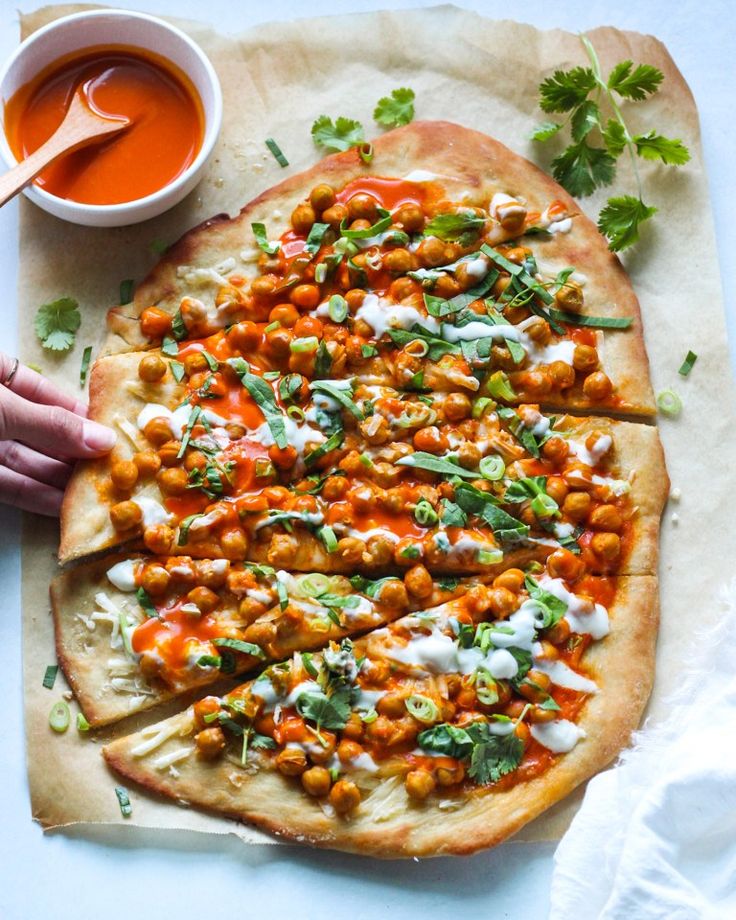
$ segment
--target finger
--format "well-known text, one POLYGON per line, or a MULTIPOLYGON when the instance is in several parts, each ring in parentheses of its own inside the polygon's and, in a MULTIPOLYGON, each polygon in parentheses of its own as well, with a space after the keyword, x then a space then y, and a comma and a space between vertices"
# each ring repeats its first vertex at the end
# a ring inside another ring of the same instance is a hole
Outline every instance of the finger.
POLYGON ((24 445, 14 441, 0 441, 0 464, 11 470, 60 489, 64 488, 72 472, 72 466, 38 452, 24 445))
POLYGON ((0 439, 18 440, 51 456, 65 456, 81 458, 97 456, 108 452, 116 442, 117 436, 113 430, 58 406, 40 405, 21 398, 6 388, 0 387, 0 439))
MULTIPOLYGON (((42 375, 20 363, 8 389, 21 397, 41 405, 57 405, 83 417, 87 415, 87 407, 85 403, 65 394, 42 375)), ((0 352, 0 380, 4 380, 11 371, 14 359, 0 352)))
POLYGON ((63 494, 61 490, 47 484, 39 482, 6 468, 0 468, 0 502, 10 504, 25 510, 53 517, 59 517, 63 494))

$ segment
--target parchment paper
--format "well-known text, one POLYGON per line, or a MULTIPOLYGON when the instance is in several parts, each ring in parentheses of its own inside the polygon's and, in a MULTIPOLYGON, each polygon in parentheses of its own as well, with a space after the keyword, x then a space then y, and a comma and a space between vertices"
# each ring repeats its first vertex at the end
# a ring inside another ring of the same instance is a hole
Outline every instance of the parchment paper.
MULTIPOLYGON (((404 84, 415 89, 417 118, 453 120, 495 136, 515 150, 545 165, 551 155, 526 141, 532 125, 543 117, 537 106, 537 83, 555 69, 587 63, 577 36, 488 19, 448 6, 397 13, 372 13, 269 25, 226 39, 200 23, 177 23, 208 51, 223 84, 225 116, 222 136, 205 178, 181 205, 158 219, 129 228, 103 230, 62 223, 24 200, 21 204, 20 326, 22 359, 39 364, 46 374, 72 392, 79 392, 79 368, 83 346, 102 342, 106 308, 115 303, 121 279, 141 279, 157 259, 149 248, 152 241, 172 242, 192 225, 219 212, 235 213, 248 199, 319 158, 308 135, 312 121, 322 113, 358 118, 373 135, 372 108, 379 97, 404 84), (37 306, 65 294, 80 301, 83 321, 73 353, 56 360, 38 347, 31 325, 37 306), (275 137, 292 165, 282 171, 263 145, 266 137, 275 137)), ((624 258, 641 301, 655 391, 674 384, 685 402, 681 419, 660 424, 673 485, 682 489, 682 502, 668 508, 663 521, 661 579, 662 620, 655 691, 648 714, 656 721, 689 653, 690 620, 715 622, 717 589, 732 568, 736 539, 728 517, 736 431, 720 286, 696 108, 688 88, 662 44, 650 37, 603 28, 590 34, 606 69, 626 57, 657 65, 667 76, 660 93, 641 107, 626 106, 626 116, 636 130, 654 127, 685 140, 694 158, 679 171, 647 164, 643 170, 647 198, 661 210, 639 248, 624 258), (676 371, 689 348, 700 355, 690 378, 683 380, 676 371)), ((254 830, 132 792, 133 817, 122 819, 113 789, 117 782, 104 766, 98 746, 113 730, 96 737, 80 736, 73 726, 64 736, 54 736, 46 721, 52 704, 66 688, 60 675, 52 693, 42 687, 44 668, 55 660, 46 586, 56 570, 57 524, 28 516, 23 534, 23 607, 27 753, 33 816, 45 827, 100 822, 237 834, 247 842, 273 842, 254 830)), ((515 840, 556 839, 564 831, 580 798, 580 791, 524 829, 515 840)), ((80 7, 56 6, 22 18, 23 35, 80 7)), ((169 713, 159 709, 123 726, 124 733, 169 713)), ((635 188, 624 162, 615 189, 623 194, 635 188)), ((583 202, 590 215, 597 214, 603 195, 583 202)))

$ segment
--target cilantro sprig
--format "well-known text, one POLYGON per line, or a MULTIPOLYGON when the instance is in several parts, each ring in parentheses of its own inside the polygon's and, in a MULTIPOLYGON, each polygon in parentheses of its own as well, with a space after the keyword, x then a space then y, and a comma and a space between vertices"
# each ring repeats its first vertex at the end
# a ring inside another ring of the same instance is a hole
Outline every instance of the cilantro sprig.
POLYGON ((76 334, 81 324, 81 317, 76 299, 68 297, 63 297, 57 300, 42 305, 38 308, 34 322, 35 332, 43 348, 53 351, 67 351, 73 346, 76 334))
MULTIPOLYGON (((360 148, 362 158, 368 163, 372 158, 372 147, 365 142, 364 129, 360 121, 343 116, 333 119, 326 115, 321 115, 312 123, 311 134, 315 145, 331 152, 343 152, 355 147, 360 148)), ((373 116, 376 122, 383 127, 392 128, 407 124, 413 120, 415 93, 409 88, 403 87, 392 90, 389 95, 379 99, 374 109, 373 116)))
POLYGON ((622 251, 638 241, 641 224, 654 216, 658 208, 645 203, 637 159, 659 161, 666 165, 679 166, 689 162, 690 152, 680 139, 666 137, 654 130, 637 134, 628 129, 621 108, 621 101, 640 102, 657 93, 665 76, 657 67, 628 60, 619 62, 604 79, 596 51, 588 38, 582 34, 581 39, 590 63, 588 67, 578 66, 566 71, 558 70, 540 84, 540 106, 545 113, 568 114, 564 122, 548 121, 537 126, 530 138, 544 143, 569 126, 571 142, 552 162, 552 174, 573 196, 586 197, 598 188, 612 184, 615 178, 618 159, 625 153, 629 155, 637 185, 637 193, 611 197, 598 215, 598 230, 607 237, 611 251, 622 251))

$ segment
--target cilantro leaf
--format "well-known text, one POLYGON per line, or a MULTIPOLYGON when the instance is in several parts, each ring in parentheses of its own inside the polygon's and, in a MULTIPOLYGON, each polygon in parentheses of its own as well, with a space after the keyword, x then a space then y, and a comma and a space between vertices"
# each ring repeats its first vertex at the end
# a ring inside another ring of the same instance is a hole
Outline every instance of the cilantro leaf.
POLYGON ((626 136, 626 132, 622 124, 618 121, 614 119, 609 119, 605 128, 602 132, 603 139, 607 150, 612 157, 618 157, 625 149, 627 140, 626 136))
POLYGON ((505 735, 489 735, 488 740, 481 742, 474 747, 468 772, 469 777, 480 784, 487 784, 499 781, 503 776, 516 770, 520 763, 524 752, 524 744, 513 731, 505 735))
POLYGON ((598 230, 609 239, 609 248, 613 251, 620 251, 630 246, 639 239, 639 230, 640 224, 649 219, 656 213, 657 207, 648 206, 640 199, 629 195, 609 198, 607 203, 600 213, 598 221, 598 230))
POLYGON ((329 697, 322 692, 303 691, 296 700, 296 709, 302 717, 315 722, 318 728, 337 730, 344 728, 350 715, 350 690, 346 688, 334 693, 329 697))
POLYGON ((44 304, 38 308, 34 322, 36 334, 44 348, 54 351, 67 351, 73 346, 76 332, 82 323, 77 300, 69 297, 64 297, 55 301, 44 304))
POLYGON ((668 138, 651 131, 644 135, 637 135, 632 138, 639 155, 646 159, 653 160, 659 160, 668 165, 682 165, 690 160, 690 155, 688 149, 681 140, 668 138))
POLYGON ((448 723, 444 723, 420 732, 417 738, 418 746, 424 750, 431 751, 441 755, 454 757, 461 760, 471 754, 473 747, 473 739, 466 730, 448 723))
POLYGON ((582 141, 590 132, 594 128, 600 126, 600 109, 597 103, 591 100, 587 100, 574 110, 571 121, 571 131, 573 139, 578 142, 582 141))
POLYGON ((584 102, 587 96, 596 86, 596 78, 591 68, 576 67, 568 71, 557 70, 552 76, 543 81, 539 88, 541 96, 540 106, 544 111, 549 113, 570 111, 584 102))
POLYGON ((637 101, 643 101, 648 94, 653 94, 657 91, 664 78, 662 71, 652 65, 640 64, 635 67, 630 59, 617 64, 612 70, 607 81, 608 88, 615 91, 621 96, 637 101))
POLYGON ((544 122, 535 126, 528 139, 543 142, 552 138, 563 127, 561 124, 554 122, 544 122))
POLYGON ((383 97, 378 101, 373 114, 374 120, 385 127, 395 127, 407 124, 414 119, 414 102, 415 96, 414 91, 409 88, 399 88, 391 91, 390 96, 383 97))
POLYGON ((570 146, 552 161, 553 176, 573 195, 583 197, 591 194, 599 186, 607 185, 612 182, 615 171, 615 159, 603 148, 591 146, 585 140, 570 146))
POLYGON ((345 151, 364 142, 363 128, 360 122, 341 116, 334 121, 326 115, 320 115, 312 125, 311 133, 315 144, 331 151, 345 151))

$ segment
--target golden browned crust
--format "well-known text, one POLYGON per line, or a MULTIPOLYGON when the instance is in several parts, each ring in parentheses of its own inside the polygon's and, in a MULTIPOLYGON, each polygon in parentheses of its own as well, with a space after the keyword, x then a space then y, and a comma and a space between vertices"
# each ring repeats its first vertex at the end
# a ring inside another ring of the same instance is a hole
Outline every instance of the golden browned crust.
POLYGON ((560 756, 541 776, 499 792, 490 787, 474 789, 457 801, 434 799, 416 805, 405 796, 401 779, 393 779, 366 798, 348 820, 326 814, 317 802, 302 791, 297 783, 266 767, 255 772, 242 771, 235 761, 202 762, 193 754, 177 764, 176 778, 152 763, 159 756, 191 744, 192 710, 161 723, 144 736, 140 733, 113 741, 102 749, 108 764, 120 774, 156 793, 252 823, 282 837, 303 843, 383 857, 435 856, 468 854, 503 841, 613 759, 638 723, 652 687, 658 612, 657 579, 649 576, 618 578, 618 590, 611 611, 611 634, 591 647, 583 662, 588 673, 598 684, 601 691, 589 699, 577 723, 587 734, 570 753, 560 756), (158 728, 174 729, 174 735, 157 747, 150 757, 136 757, 131 751, 158 728))
MULTIPOLYGON (((326 182, 339 187, 362 175, 402 177, 417 169, 435 173, 451 199, 487 206, 495 191, 525 198, 530 210, 540 211, 557 198, 575 215, 572 232, 554 234, 548 239, 529 237, 525 240, 542 264, 552 264, 559 268, 574 265, 586 276, 584 313, 609 317, 632 317, 633 323, 629 330, 607 334, 602 365, 616 385, 617 412, 653 416, 656 411, 651 387, 638 301, 625 271, 591 220, 582 213, 571 195, 536 166, 489 136, 453 123, 434 121, 414 123, 387 133, 373 141, 374 157, 370 164, 363 163, 355 149, 326 157, 309 170, 292 176, 255 198, 234 219, 213 218, 181 237, 138 288, 131 304, 110 310, 107 348, 112 351, 147 347, 136 320, 147 306, 154 305, 173 315, 185 295, 213 301, 216 290, 193 289, 184 276, 183 267, 210 268, 231 257, 247 273, 253 273, 254 263, 244 263, 240 253, 254 249, 251 222, 261 221, 269 227, 279 226, 316 183, 326 182)), ((594 407, 579 388, 548 404, 583 409, 594 407)))
MULTIPOLYGON (((148 384, 138 378, 137 369, 142 356, 139 352, 103 357, 94 363, 90 376, 89 417, 114 429, 119 438, 111 454, 95 460, 79 461, 66 489, 61 511, 61 531, 59 561, 63 563, 116 546, 139 537, 143 529, 120 535, 113 529, 109 515, 110 505, 130 497, 109 491, 109 474, 112 462, 131 458, 136 451, 145 449, 150 445, 139 433, 137 445, 120 425, 128 421, 136 434, 135 420, 145 404, 151 402, 175 405, 183 396, 184 389, 169 376, 162 382, 148 384)), ((136 494, 158 497, 160 493, 151 484, 142 483, 136 486, 136 494)))

